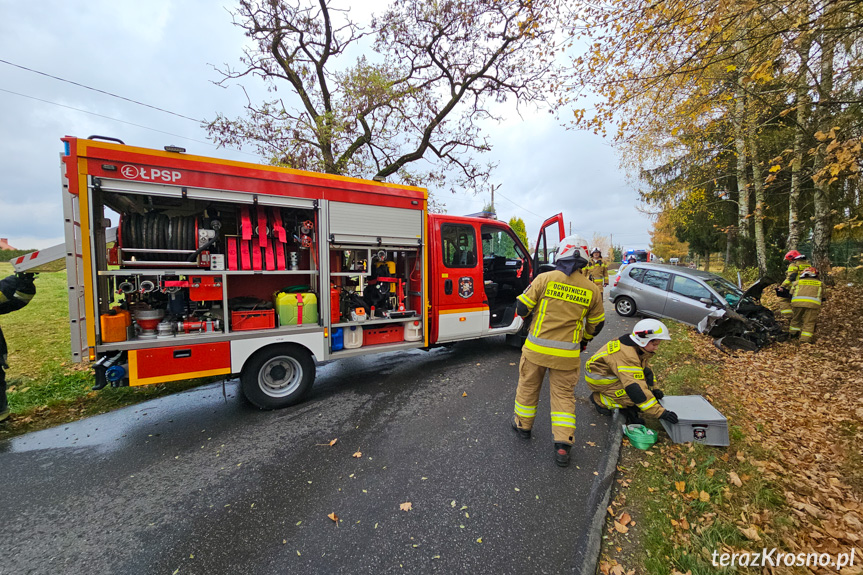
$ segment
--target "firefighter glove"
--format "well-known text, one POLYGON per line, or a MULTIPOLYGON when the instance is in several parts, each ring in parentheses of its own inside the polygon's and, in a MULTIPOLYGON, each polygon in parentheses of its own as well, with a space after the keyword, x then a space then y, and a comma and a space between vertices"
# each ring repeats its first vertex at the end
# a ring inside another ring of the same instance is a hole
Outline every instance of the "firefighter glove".
POLYGON ((652 392, 654 396, 657 400, 661 400, 664 396, 664 392, 660 391, 662 390, 654 389, 656 390, 652 390, 652 392))
POLYGON ((675 412, 666 410, 660 415, 659 419, 662 420, 667 421, 672 424, 678 423, 678 418, 675 412))
POLYGON ((787 299, 791 299, 791 294, 789 290, 786 288, 782 286, 775 288, 776 295, 781 298, 787 299))
POLYGON ((580 343, 580 350, 581 352, 585 351, 586 348, 588 344, 588 342, 586 339, 582 339, 580 343))
POLYGON ((22 273, 17 273, 17 285, 18 289, 29 288, 34 288, 34 284, 35 274, 31 273, 22 273))

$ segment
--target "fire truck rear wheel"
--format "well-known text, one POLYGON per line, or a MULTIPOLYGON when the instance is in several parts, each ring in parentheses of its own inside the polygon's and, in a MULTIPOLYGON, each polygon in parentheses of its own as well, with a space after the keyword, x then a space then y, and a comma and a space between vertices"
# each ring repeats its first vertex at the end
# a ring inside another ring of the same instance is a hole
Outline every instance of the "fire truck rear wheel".
POLYGON ((259 351, 248 360, 241 374, 241 384, 244 395, 256 407, 267 410, 290 406, 300 401, 311 388, 315 377, 315 363, 310 353, 304 348, 294 345, 281 345, 268 347, 259 351))

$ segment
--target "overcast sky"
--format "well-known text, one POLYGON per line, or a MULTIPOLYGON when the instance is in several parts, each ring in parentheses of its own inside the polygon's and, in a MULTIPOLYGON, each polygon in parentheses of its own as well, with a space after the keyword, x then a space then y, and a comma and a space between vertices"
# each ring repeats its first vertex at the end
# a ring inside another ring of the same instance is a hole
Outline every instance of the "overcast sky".
MULTIPOLYGON (((219 111, 233 118, 241 114, 245 97, 240 87, 221 88, 212 83, 220 78, 211 65, 237 64, 245 37, 231 22, 227 0, 149 0, 142 2, 111 0, 21 2, 17 0, 0 0, 0 75, 0 218, 0 236, 19 249, 40 248, 63 242, 59 157, 62 135, 85 137, 96 134, 119 138, 127 144, 160 149, 169 143, 185 147, 189 153, 254 162, 259 160, 248 152, 214 147, 197 123, 41 75, 38 71, 193 118, 212 119, 219 111)), ((561 211, 572 230, 590 240, 594 232, 613 235, 614 242, 627 248, 648 247, 650 221, 635 209, 639 197, 619 168, 616 153, 603 139, 584 132, 565 131, 547 112, 529 110, 486 128, 494 150, 482 159, 500 164, 491 181, 501 185, 494 197, 499 220, 522 216, 532 243, 543 219, 561 211)), ((490 199, 489 195, 453 194, 432 189, 449 213, 463 215, 479 211, 490 199)), ((245 82, 250 94, 266 95, 250 78, 245 82)), ((356 1, 352 13, 361 16, 356 1)))

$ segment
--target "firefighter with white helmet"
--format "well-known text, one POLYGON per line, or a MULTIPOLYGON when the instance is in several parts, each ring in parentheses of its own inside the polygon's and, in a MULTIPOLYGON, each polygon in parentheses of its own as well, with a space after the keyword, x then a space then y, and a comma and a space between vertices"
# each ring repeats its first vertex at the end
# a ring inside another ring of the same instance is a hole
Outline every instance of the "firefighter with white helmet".
POLYGON ((792 284, 790 304, 793 312, 789 330, 791 337, 799 336, 801 343, 812 343, 817 319, 822 301, 826 300, 826 293, 823 284, 819 278, 819 274, 816 268, 810 266, 801 272, 799 278, 792 284))
POLYGON ((591 261, 584 269, 585 275, 599 288, 601 297, 603 296, 604 288, 609 283, 608 268, 607 264, 603 260, 601 250, 596 246, 591 252, 591 261))
POLYGON ((620 409, 625 416, 628 423, 644 423, 639 412, 644 412, 672 423, 677 423, 678 419, 675 413, 664 408, 658 402, 664 395, 659 389, 653 390, 654 376, 648 364, 661 342, 671 340, 668 328, 661 322, 654 319, 643 319, 634 326, 632 332, 609 342, 587 361, 585 379, 592 392, 591 400, 600 414, 611 415, 613 409, 620 409))
POLYGON ((580 271, 588 264, 587 251, 582 240, 570 235, 563 239, 555 263, 555 270, 538 275, 524 293, 518 296, 517 312, 521 317, 533 316, 519 366, 519 377, 512 426, 521 437, 530 438, 545 372, 549 371, 551 406, 551 417, 556 464, 563 467, 568 465, 576 427, 574 390, 579 378, 581 353, 604 326, 604 313, 599 289, 580 271))

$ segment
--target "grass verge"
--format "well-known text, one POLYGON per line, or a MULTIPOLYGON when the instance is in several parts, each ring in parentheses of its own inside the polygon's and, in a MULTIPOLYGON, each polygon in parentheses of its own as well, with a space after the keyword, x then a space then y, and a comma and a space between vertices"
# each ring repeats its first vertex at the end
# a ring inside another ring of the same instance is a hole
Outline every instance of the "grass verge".
POLYGON ((600 561, 600 571, 604 574, 626 575, 640 573, 667 575, 682 573, 700 575, 737 572, 712 564, 724 553, 759 551, 763 548, 782 547, 782 542, 794 529, 795 521, 782 496, 782 490, 762 460, 766 455, 757 443, 749 441, 741 427, 734 425, 745 413, 733 398, 722 396, 721 368, 705 358, 696 345, 694 331, 678 324, 671 324, 672 341, 664 343, 653 363, 659 388, 671 395, 704 395, 730 420, 730 447, 721 448, 692 444, 672 444, 657 420, 649 421, 649 425, 660 431, 660 441, 648 451, 638 450, 625 441, 618 467, 618 476, 612 497, 600 561))
MULTIPOLYGON (((190 388, 218 378, 209 378, 130 388, 107 388, 97 392, 89 390, 95 384, 89 364, 72 363, 68 311, 66 276, 63 272, 39 273, 36 280, 37 294, 30 304, 15 312, 0 316, 0 323, 9 348, 7 379, 7 392, 11 413, 10 418, 0 424, 0 440, 105 412, 190 388)), ((4 261, 0 266, 0 279, 13 273, 13 267, 4 261)))

